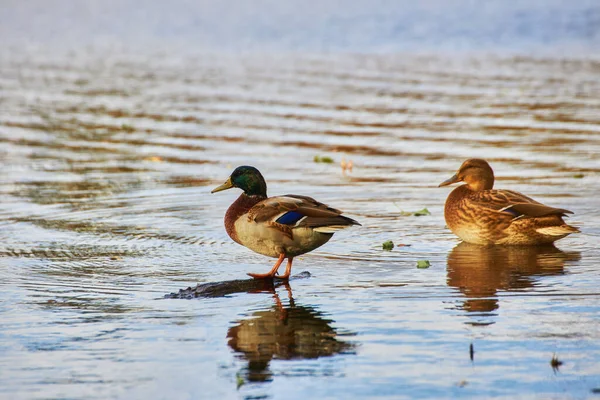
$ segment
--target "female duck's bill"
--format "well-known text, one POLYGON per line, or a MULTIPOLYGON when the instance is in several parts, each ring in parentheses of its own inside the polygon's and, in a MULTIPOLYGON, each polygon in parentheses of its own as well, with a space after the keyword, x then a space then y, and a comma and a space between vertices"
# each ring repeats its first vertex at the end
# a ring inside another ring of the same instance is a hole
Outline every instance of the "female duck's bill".
POLYGON ((330 207, 307 196, 290 195, 267 197, 267 185, 262 175, 256 168, 249 166, 237 167, 225 182, 210 192, 214 193, 232 188, 240 188, 243 192, 226 212, 224 222, 227 233, 234 241, 260 254, 278 259, 269 272, 262 274, 254 273, 248 274, 255 278, 275 278, 288 279, 291 273, 292 263, 294 257, 311 251, 326 243, 336 231, 355 225, 361 225, 356 221, 342 215, 341 211, 330 207), (287 257, 288 261, 285 273, 280 276, 276 275, 279 267, 287 257))

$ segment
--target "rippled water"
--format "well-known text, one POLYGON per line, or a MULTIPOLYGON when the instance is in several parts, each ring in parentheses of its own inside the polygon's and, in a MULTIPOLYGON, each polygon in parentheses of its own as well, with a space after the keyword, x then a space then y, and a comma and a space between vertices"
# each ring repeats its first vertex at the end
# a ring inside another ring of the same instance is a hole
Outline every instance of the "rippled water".
POLYGON ((356 54, 317 52, 183 55, 156 52, 130 53, 91 48, 62 53, 22 47, 0 57, 0 355, 0 398, 416 398, 492 397, 587 398, 600 388, 600 221, 599 210, 600 146, 600 62, 588 56, 534 56, 502 54, 422 55, 414 53, 356 54), (255 165, 265 174, 271 195, 290 193, 309 195, 338 208, 364 225, 341 232, 321 248, 294 261, 294 273, 311 272, 272 286, 245 281, 245 273, 267 271, 273 262, 230 241, 222 224, 223 213, 239 193, 208 194, 239 164, 255 165), (453 174, 465 157, 485 157, 496 171, 498 187, 521 191, 545 203, 575 211, 569 222, 583 230, 548 248, 483 248, 460 243, 444 226, 443 203, 450 190, 436 186, 453 174), (397 245, 391 252, 382 251, 381 244, 390 239, 397 245), (316 155, 333 157, 333 164, 313 162, 316 155), (343 173, 341 161, 353 161, 353 171, 343 173), (554 353, 564 363, 555 369, 549 364, 554 353), (405 215, 427 207, 431 216, 405 215), (429 269, 417 269, 417 260, 430 260, 429 269))

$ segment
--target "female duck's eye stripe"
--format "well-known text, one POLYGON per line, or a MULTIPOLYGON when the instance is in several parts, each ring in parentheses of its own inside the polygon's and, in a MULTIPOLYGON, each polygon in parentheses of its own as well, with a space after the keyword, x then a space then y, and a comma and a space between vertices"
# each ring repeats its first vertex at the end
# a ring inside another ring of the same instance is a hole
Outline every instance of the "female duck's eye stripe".
POLYGON ((285 225, 292 225, 296 223, 301 219, 305 216, 304 215, 298 212, 294 211, 290 211, 284 214, 276 220, 277 223, 285 225))

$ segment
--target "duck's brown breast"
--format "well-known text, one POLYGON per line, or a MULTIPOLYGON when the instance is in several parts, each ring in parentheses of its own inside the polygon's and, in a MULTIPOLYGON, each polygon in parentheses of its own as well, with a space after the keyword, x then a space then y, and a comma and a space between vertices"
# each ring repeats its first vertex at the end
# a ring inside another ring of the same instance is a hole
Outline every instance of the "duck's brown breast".
POLYGON ((471 243, 486 245, 495 243, 498 239, 504 235, 504 230, 510 223, 510 217, 505 218, 496 212, 492 211, 486 207, 481 207, 481 203, 485 203, 485 195, 486 191, 474 192, 467 187, 467 185, 463 185, 453 190, 450 194, 445 204, 444 214, 446 222, 451 231, 465 241, 471 243))
POLYGON ((241 216, 245 214, 254 206, 265 199, 259 196, 249 196, 243 193, 231 204, 226 213, 224 219, 224 223, 226 231, 230 238, 241 245, 235 230, 235 223, 241 216))
POLYGON ((470 192, 466 185, 461 185, 453 190, 449 195, 445 203, 444 212, 444 217, 449 228, 454 232, 457 227, 462 223, 464 223, 472 219, 467 210, 462 205, 463 200, 470 192))

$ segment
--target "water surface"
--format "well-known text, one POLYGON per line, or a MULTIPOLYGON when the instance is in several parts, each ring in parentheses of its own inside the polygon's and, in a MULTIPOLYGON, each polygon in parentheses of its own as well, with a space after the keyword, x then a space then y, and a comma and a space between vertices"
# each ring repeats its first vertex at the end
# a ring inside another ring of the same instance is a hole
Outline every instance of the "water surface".
MULTIPOLYGON (((29 46, 6 48, 0 62, 0 285, 0 398, 450 398, 463 397, 538 398, 588 398, 600 384, 600 301, 598 186, 600 175, 600 62, 589 55, 494 53, 475 40, 468 43, 478 51, 461 54, 384 51, 386 40, 371 39, 382 45, 376 53, 335 51, 244 52, 207 52, 201 55, 154 51, 127 52, 112 48, 75 46, 69 53, 29 46), (265 174, 271 195, 290 193, 309 195, 344 211, 364 225, 338 233, 327 245, 294 261, 294 273, 310 271, 286 285, 226 284, 227 290, 191 296, 164 296, 197 284, 245 279, 245 273, 267 271, 273 261, 231 242, 222 226, 222 217, 238 192, 208 193, 241 164, 255 165, 265 174), (496 171, 498 187, 520 191, 550 205, 575 211, 569 222, 583 230, 552 247, 487 249, 460 243, 444 225, 443 203, 450 190, 436 186, 453 174, 465 157, 485 157, 496 171), (391 252, 382 251, 381 244, 390 239, 397 245, 391 252), (333 164, 313 162, 316 155, 333 157, 333 164), (564 363, 556 370, 549 364, 554 353, 564 363), (342 172, 341 160, 353 162, 352 172, 342 172), (416 269, 418 259, 431 261, 428 269, 416 269), (431 216, 404 215, 425 208, 431 216)), ((536 43, 547 50, 560 45, 517 30, 518 43, 536 43)), ((595 43, 593 33, 572 35, 582 47, 595 43)), ((566 15, 586 15, 584 3, 566 15)), ((427 36, 432 43, 443 34, 436 30, 427 36)))

